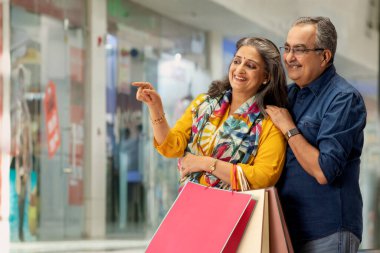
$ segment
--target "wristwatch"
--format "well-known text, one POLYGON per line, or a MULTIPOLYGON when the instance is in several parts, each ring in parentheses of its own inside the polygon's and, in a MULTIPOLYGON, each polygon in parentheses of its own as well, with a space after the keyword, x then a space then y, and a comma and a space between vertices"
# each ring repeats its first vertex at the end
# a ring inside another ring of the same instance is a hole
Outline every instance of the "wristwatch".
POLYGON ((298 135, 296 134, 300 134, 299 130, 296 128, 292 128, 294 129, 291 129, 285 133, 285 137, 287 141, 293 136, 298 135))

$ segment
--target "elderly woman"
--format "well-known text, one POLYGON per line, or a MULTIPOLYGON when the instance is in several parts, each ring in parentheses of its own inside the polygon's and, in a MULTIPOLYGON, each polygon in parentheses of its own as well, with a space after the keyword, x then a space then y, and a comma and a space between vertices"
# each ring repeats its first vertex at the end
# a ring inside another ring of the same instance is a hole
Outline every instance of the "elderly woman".
POLYGON ((248 182, 248 186, 253 189, 273 186, 279 178, 284 164, 286 143, 282 134, 274 125, 265 112, 266 105, 274 105, 284 108, 287 104, 287 91, 285 74, 281 63, 280 54, 276 46, 270 41, 265 38, 241 38, 236 44, 236 52, 229 68, 228 77, 222 81, 214 81, 209 88, 208 93, 199 95, 190 105, 174 127, 170 128, 166 120, 161 98, 150 83, 144 82, 135 82, 131 84, 139 87, 136 96, 137 100, 142 101, 148 106, 154 134, 154 144, 159 153, 167 157, 179 158, 179 166, 182 182, 190 181, 213 187, 226 189, 239 188, 243 181, 248 182), (237 173, 243 176, 238 177, 237 173))

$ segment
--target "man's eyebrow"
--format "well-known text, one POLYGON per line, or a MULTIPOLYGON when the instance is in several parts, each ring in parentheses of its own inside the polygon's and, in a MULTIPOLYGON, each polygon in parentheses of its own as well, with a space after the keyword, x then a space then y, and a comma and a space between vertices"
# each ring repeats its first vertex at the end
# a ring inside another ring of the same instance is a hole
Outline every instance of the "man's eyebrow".
MULTIPOLYGON (((293 48, 297 48, 302 47, 306 48, 306 45, 304 44, 297 44, 293 46, 293 48)), ((283 45, 286 46, 290 47, 289 43, 287 42, 283 45)))
POLYGON ((302 47, 306 48, 306 45, 304 44, 296 44, 298 45, 294 45, 293 48, 296 47, 302 47))

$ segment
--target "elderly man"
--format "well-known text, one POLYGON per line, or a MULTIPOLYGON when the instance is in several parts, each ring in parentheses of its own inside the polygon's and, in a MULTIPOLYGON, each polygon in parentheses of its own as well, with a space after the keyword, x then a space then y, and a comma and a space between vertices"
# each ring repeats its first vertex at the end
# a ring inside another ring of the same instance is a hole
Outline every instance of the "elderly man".
POLYGON ((362 98, 358 91, 337 73, 333 63, 336 50, 337 38, 335 27, 327 17, 304 17, 296 20, 289 31, 285 44, 281 48, 285 65, 289 78, 295 82, 288 87, 289 110, 273 106, 267 106, 267 112, 276 126, 281 130, 288 142, 286 162, 282 176, 277 186, 282 203, 286 220, 296 252, 357 252, 362 237, 362 200, 359 184, 360 158, 363 146, 363 132, 366 122, 366 109, 362 98))

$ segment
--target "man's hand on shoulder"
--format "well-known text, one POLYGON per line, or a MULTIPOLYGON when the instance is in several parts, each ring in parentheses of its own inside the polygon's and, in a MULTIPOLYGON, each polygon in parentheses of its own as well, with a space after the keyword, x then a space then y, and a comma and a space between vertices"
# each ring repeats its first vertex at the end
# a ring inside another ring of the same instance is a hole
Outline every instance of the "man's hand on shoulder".
POLYGON ((286 108, 277 107, 277 106, 268 105, 265 110, 269 116, 276 127, 284 134, 285 134, 290 130, 296 127, 296 126, 289 112, 286 108))

